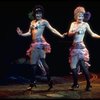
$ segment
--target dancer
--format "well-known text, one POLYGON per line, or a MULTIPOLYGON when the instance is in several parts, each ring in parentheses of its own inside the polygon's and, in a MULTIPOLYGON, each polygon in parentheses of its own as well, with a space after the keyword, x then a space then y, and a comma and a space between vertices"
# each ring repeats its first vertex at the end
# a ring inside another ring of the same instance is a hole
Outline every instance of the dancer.
POLYGON ((77 67, 80 65, 82 69, 86 79, 86 83, 87 82, 85 90, 88 91, 92 90, 90 88, 92 87, 90 83, 90 76, 89 74, 88 67, 91 65, 88 63, 89 59, 89 53, 84 43, 83 39, 84 39, 85 34, 86 30, 93 38, 98 38, 99 40, 100 36, 95 33, 90 29, 90 25, 86 22, 90 19, 91 14, 88 12, 86 12, 84 7, 80 6, 78 6, 74 11, 74 17, 75 21, 71 23, 71 24, 68 34, 67 32, 63 34, 65 35, 72 36, 73 36, 73 43, 71 48, 70 49, 70 54, 69 61, 73 76, 73 82, 72 89, 79 88, 78 80, 77 67))
POLYGON ((32 45, 31 43, 32 47, 31 45, 32 49, 31 47, 32 52, 31 50, 30 62, 32 70, 32 74, 30 78, 31 83, 30 84, 28 88, 26 89, 31 90, 32 90, 32 87, 35 86, 36 86, 36 77, 35 79, 36 74, 36 70, 39 59, 40 59, 46 71, 46 74, 48 82, 49 87, 48 90, 50 90, 53 86, 49 71, 49 68, 47 64, 46 63, 45 59, 46 55, 45 53, 49 50, 51 50, 46 48, 50 48, 50 44, 49 46, 48 43, 44 41, 43 37, 43 33, 46 26, 49 29, 55 34, 61 37, 62 39, 63 37, 64 36, 60 34, 57 30, 52 27, 46 19, 43 19, 43 12, 44 14, 43 6, 39 5, 36 5, 33 10, 32 12, 32 16, 33 15, 35 19, 31 21, 30 27, 28 32, 24 33, 23 33, 18 26, 17 31, 17 33, 22 36, 27 36, 31 35, 32 37, 32 45))
MULTIPOLYGON (((46 40, 42 35, 42 41, 44 41, 45 46, 44 47, 45 57, 46 59, 46 53, 51 53, 51 45, 49 43, 48 44, 46 40)), ((27 59, 29 60, 31 58, 32 52, 33 47, 34 49, 35 44, 33 43, 32 42, 29 48, 26 52, 27 59)), ((38 59, 37 64, 41 71, 42 71, 42 75, 45 76, 46 75, 46 71, 42 63, 41 59, 38 59)), ((29 63, 30 63, 30 62, 29 61, 29 63)))

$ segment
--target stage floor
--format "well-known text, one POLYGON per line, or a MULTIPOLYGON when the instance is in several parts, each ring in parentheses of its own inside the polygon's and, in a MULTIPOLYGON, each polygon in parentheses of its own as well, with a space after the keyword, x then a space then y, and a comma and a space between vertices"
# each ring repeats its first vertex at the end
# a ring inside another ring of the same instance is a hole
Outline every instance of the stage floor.
POLYGON ((81 75, 79 75, 78 80, 79 78, 79 83, 80 87, 76 90, 72 91, 70 87, 71 87, 72 81, 72 75, 70 74, 66 76, 52 76, 53 84, 54 84, 52 89, 49 91, 47 91, 48 87, 49 86, 45 83, 41 83, 40 81, 37 85, 37 88, 33 87, 32 91, 26 91, 26 89, 28 85, 29 84, 17 84, 1 85, 0 88, 0 100, 1 98, 4 99, 64 99, 62 98, 71 99, 100 99, 100 74, 96 73, 91 73, 91 79, 92 87, 91 91, 87 92, 85 90, 85 83, 86 85, 85 79, 83 74, 81 75))

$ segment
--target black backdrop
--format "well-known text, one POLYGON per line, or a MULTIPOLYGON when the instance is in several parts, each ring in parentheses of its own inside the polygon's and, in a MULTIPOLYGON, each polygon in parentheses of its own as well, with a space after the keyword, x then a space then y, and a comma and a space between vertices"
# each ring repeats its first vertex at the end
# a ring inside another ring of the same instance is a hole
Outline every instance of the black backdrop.
MULTIPOLYGON (((95 0, 94 1, 90 0, 58 0, 60 1, 52 0, 54 1, 48 0, 29 0, 23 1, 25 0, 19 1, 13 1, 8 0, 10 1, 0 1, 0 44, 1 42, 0 51, 0 59, 1 57, 0 64, 0 72, 2 77, 6 75, 5 74, 9 73, 10 69, 15 69, 14 73, 18 73, 16 72, 21 69, 15 70, 16 68, 21 67, 21 66, 15 65, 17 64, 13 65, 10 63, 16 62, 14 61, 20 58, 25 57, 25 53, 31 41, 31 38, 29 37, 23 37, 19 36, 16 32, 16 27, 19 26, 23 31, 24 32, 28 31, 29 25, 31 20, 28 18, 28 14, 36 4, 42 4, 44 7, 45 12, 44 17, 49 21, 52 26, 58 30, 62 34, 67 31, 68 31, 70 24, 73 20, 73 12, 75 8, 76 7, 80 5, 85 7, 87 12, 88 11, 91 12, 92 16, 90 20, 89 21, 90 26, 93 31, 100 35, 100 17, 99 13, 100 5, 100 1, 98 0, 97 1, 95 0)), ((51 44, 52 48, 52 50, 51 54, 47 54, 47 56, 46 60, 50 68, 52 75, 66 75, 68 72, 69 74, 70 69, 68 61, 69 50, 72 40, 72 39, 67 37, 63 39, 57 36, 53 35, 54 34, 47 29, 46 29, 44 33, 44 35, 47 41, 51 44)), ((99 72, 100 70, 100 63, 99 59, 100 53, 100 40, 98 39, 93 39, 90 35, 86 34, 85 41, 85 42, 90 53, 90 62, 92 66, 91 66, 90 70, 95 72, 99 72)), ((25 71, 22 66, 21 72, 21 73, 25 73, 25 71)))

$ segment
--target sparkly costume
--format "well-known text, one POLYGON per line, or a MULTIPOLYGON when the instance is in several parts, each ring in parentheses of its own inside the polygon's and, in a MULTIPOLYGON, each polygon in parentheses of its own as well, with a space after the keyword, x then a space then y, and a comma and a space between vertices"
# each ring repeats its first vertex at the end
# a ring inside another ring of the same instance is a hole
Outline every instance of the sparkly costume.
POLYGON ((89 59, 89 53, 86 47, 83 42, 76 42, 78 43, 73 43, 71 49, 70 47, 70 52, 69 63, 72 63, 72 59, 76 58, 75 59, 75 63, 72 64, 76 64, 70 67, 73 69, 77 67, 75 66, 78 62, 79 60, 83 59, 84 60, 86 65, 89 66, 91 65, 88 63, 89 59))

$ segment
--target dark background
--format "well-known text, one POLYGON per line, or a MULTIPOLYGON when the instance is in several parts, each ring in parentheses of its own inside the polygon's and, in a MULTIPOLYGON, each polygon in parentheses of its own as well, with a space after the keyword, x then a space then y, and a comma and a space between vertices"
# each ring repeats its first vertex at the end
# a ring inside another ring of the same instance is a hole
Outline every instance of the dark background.
MULTIPOLYGON (((60 1, 52 0, 54 1, 48 0, 36 0, 16 1, 12 1, 8 0, 10 1, 0 1, 0 44, 1 42, 0 49, 0 59, 1 57, 0 64, 0 74, 2 78, 8 75, 8 74, 11 70, 13 73, 17 73, 17 71, 24 74, 25 76, 26 72, 25 67, 23 67, 27 65, 21 65, 13 64, 17 59, 25 57, 25 53, 27 49, 28 49, 31 42, 31 37, 23 37, 19 36, 16 32, 16 27, 18 26, 24 31, 22 32, 27 32, 31 21, 28 17, 28 13, 31 12, 32 8, 36 5, 38 4, 42 4, 44 7, 45 15, 44 13, 44 18, 48 20, 53 27, 63 34, 64 33, 69 30, 70 24, 73 20, 73 12, 76 7, 80 5, 85 7, 87 12, 88 10, 92 14, 91 18, 88 23, 90 24, 92 30, 98 34, 100 35, 100 14, 99 16, 100 10, 99 12, 100 6, 100 1, 98 0, 58 0, 60 1)), ((51 54, 47 54, 47 56, 46 60, 50 68, 51 74, 54 75, 65 75, 69 73, 70 71, 69 62, 68 64, 69 49, 71 45, 72 41, 72 38, 65 37, 64 39, 61 38, 55 35, 50 31, 47 29, 45 29, 44 34, 45 37, 48 43, 49 42, 51 44, 52 50, 51 54)), ((91 66, 89 70, 95 72, 100 72, 100 46, 100 40, 98 39, 93 39, 87 32, 85 38, 85 43, 90 53, 90 62, 92 66, 91 66)))

